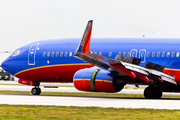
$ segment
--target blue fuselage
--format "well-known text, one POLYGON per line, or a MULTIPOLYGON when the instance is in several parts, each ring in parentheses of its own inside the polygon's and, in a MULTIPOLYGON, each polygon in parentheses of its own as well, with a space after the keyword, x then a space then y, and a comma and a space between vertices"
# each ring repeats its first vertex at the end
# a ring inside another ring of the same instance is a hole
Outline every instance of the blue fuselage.
MULTIPOLYGON (((90 50, 91 52, 99 54, 106 57, 114 59, 117 54, 125 55, 131 57, 142 58, 140 65, 143 66, 149 61, 163 66, 168 69, 176 69, 176 72, 180 67, 180 54, 179 56, 180 48, 180 38, 91 38, 90 50)), ((67 39, 59 39, 39 41, 26 45, 17 49, 15 53, 10 56, 2 63, 2 67, 11 74, 16 76, 17 74, 23 72, 21 71, 26 71, 49 66, 58 65, 80 64, 84 62, 74 57, 73 56, 76 49, 81 38, 69 38, 67 39)))

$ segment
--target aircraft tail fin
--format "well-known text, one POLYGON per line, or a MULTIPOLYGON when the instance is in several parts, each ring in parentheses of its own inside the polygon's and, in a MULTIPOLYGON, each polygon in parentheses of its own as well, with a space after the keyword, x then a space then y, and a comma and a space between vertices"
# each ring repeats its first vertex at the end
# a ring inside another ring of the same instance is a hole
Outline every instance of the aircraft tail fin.
POLYGON ((93 20, 89 20, 88 22, 85 30, 81 40, 76 50, 76 53, 90 53, 89 50, 90 43, 91 35, 92 28, 93 20))

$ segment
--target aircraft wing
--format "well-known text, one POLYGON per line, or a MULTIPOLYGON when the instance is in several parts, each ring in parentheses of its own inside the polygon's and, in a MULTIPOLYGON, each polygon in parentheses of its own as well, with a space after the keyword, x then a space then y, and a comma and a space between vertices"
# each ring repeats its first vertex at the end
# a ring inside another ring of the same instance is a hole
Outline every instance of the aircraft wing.
POLYGON ((111 59, 106 57, 89 52, 90 40, 91 36, 92 26, 93 21, 91 19, 88 23, 82 38, 75 52, 74 57, 75 57, 84 61, 92 64, 101 68, 111 71, 115 71, 121 73, 123 73, 130 77, 135 78, 137 77, 143 80, 147 83, 151 82, 150 81, 150 79, 155 81, 164 82, 168 82, 173 84, 177 84, 174 77, 168 74, 161 72, 164 68, 165 67, 152 63, 148 62, 146 66, 145 64, 145 67, 141 66, 139 66, 139 64, 141 61, 141 59, 137 58, 133 58, 120 55, 117 55, 115 59, 111 59), (153 66, 156 66, 154 70, 153 67, 153 66), (150 66, 152 67, 149 67, 150 66))

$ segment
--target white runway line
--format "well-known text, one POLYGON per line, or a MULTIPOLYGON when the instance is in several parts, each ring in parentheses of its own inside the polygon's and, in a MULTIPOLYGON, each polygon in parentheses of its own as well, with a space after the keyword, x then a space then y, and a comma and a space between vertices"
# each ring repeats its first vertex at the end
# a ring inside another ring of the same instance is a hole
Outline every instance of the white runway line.
POLYGON ((180 109, 180 100, 169 100, 165 99, 155 100, 139 99, 135 99, 129 98, 130 99, 120 98, 116 98, 98 97, 76 97, 58 96, 42 96, 24 95, 2 95, 1 93, 0 98, 0 104, 13 104, 32 105, 52 105, 71 106, 87 106, 106 107, 125 108, 144 108, 163 109, 180 109))

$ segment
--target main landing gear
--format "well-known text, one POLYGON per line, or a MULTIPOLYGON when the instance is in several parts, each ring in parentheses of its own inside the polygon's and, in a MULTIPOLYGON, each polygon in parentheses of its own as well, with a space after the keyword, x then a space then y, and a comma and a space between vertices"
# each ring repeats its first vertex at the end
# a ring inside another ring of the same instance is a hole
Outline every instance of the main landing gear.
POLYGON ((162 92, 161 88, 157 87, 149 87, 151 86, 147 87, 144 91, 144 95, 146 99, 160 99, 162 96, 162 92))
POLYGON ((33 87, 31 91, 32 95, 40 95, 41 93, 41 89, 39 88, 40 84, 40 82, 34 82, 34 87, 35 85, 34 89, 33 87))

